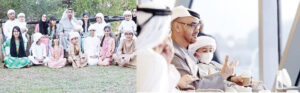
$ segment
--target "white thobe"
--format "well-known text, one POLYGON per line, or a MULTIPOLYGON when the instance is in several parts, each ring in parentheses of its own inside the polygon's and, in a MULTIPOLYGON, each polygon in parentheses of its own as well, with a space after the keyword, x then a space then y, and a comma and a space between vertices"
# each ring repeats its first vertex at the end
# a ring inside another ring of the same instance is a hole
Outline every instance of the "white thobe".
POLYGON ((27 25, 27 23, 25 22, 16 21, 18 26, 21 27, 22 26, 26 27, 27 25))
POLYGON ((91 56, 99 56, 100 44, 99 45, 100 39, 94 36, 95 37, 88 36, 90 37, 86 37, 84 41, 85 41, 84 44, 84 50, 87 57, 88 65, 97 65, 98 61, 99 61, 98 58, 91 58, 91 56))
POLYGON ((142 52, 137 55, 137 92, 156 92, 167 93, 169 89, 169 84, 168 77, 169 79, 168 71, 168 67, 167 63, 165 59, 162 55, 155 52, 151 49, 144 49, 146 50, 142 52))
POLYGON ((33 58, 43 59, 41 58, 46 58, 47 56, 46 47, 42 42, 40 45, 34 44, 36 42, 34 42, 30 50, 31 50, 32 54, 32 56, 29 56, 29 58, 32 62, 34 64, 46 64, 46 60, 44 59, 43 63, 39 63, 36 59, 33 58))
POLYGON ((104 28, 107 24, 106 23, 102 23, 100 24, 97 22, 92 25, 96 28, 95 36, 97 37, 101 37, 104 36, 104 28))
MULTIPOLYGON (((121 33, 121 40, 125 39, 125 37, 124 32, 127 31, 132 31, 135 35, 136 33, 136 27, 137 29, 135 22, 131 20, 129 20, 129 21, 123 20, 120 25, 118 29, 119 33, 122 29, 123 33, 121 33)), ((134 38, 137 38, 135 36, 134 34, 134 38)))
POLYGON ((17 26, 17 21, 15 20, 8 20, 4 23, 3 28, 3 32, 5 36, 5 39, 11 38, 12 34, 13 27, 16 26, 17 26))

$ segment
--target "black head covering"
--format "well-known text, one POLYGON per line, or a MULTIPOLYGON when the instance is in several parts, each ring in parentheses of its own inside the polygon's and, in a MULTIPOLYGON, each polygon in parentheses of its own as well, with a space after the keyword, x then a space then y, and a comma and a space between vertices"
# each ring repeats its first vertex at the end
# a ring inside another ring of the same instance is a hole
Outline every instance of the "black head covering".
POLYGON ((199 19, 200 19, 200 15, 196 12, 192 10, 188 10, 189 13, 193 16, 199 19))
POLYGON ((155 16, 167 16, 172 14, 172 13, 169 7, 166 7, 166 9, 159 9, 145 8, 141 8, 137 7, 137 11, 142 11, 147 13, 151 13, 152 15, 153 16, 151 17, 144 22, 145 23, 139 24, 138 23, 137 30, 137 36, 140 34, 143 26, 151 20, 149 19, 153 19, 151 18, 155 16))
MULTIPOLYGON (((137 24, 137 16, 133 17, 135 16, 132 16, 132 20, 137 24)), ((133 8, 132 11, 135 9, 137 8, 133 8)), ((132 13, 132 15, 133 15, 133 14, 132 13)))
POLYGON ((48 30, 47 29, 49 25, 48 24, 47 19, 44 23, 41 18, 39 21, 39 32, 43 35, 48 35, 48 30))
MULTIPOLYGON (((82 18, 82 22, 83 22, 82 28, 86 28, 84 27, 87 25, 87 28, 89 28, 90 24, 90 20, 88 18, 88 21, 86 25, 85 23, 83 18, 82 18)), ((82 16, 83 17, 86 15, 88 16, 88 13, 86 12, 84 12, 82 16)), ((87 32, 86 29, 83 29, 84 32, 87 32)))
POLYGON ((16 26, 13 28, 11 40, 10 43, 11 41, 10 48, 10 55, 13 57, 26 57, 25 49, 24 44, 24 43, 21 32, 20 28, 17 26, 16 26), (20 43, 19 49, 17 52, 15 38, 13 34, 13 33, 15 29, 19 32, 19 36, 18 36, 20 43))

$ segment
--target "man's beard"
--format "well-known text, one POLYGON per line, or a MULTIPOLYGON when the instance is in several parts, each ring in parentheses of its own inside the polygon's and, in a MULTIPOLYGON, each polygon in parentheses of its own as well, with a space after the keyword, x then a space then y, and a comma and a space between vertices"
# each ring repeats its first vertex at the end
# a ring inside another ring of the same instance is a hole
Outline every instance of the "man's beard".
POLYGON ((71 19, 72 19, 72 15, 69 15, 68 18, 71 19))
POLYGON ((196 39, 191 39, 190 42, 190 44, 192 44, 196 42, 196 39))

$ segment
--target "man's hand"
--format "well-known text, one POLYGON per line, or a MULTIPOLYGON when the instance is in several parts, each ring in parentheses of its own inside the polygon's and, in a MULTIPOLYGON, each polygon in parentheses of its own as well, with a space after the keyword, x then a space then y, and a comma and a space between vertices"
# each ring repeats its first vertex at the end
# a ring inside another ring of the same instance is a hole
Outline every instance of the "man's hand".
POLYGON ((227 78, 227 77, 231 76, 225 73, 226 72, 228 60, 229 56, 227 54, 225 58, 224 64, 221 70, 221 74, 223 75, 226 80, 227 78))
POLYGON ((228 77, 233 74, 234 74, 236 66, 238 65, 238 61, 233 62, 233 60, 228 66, 228 61, 229 57, 230 56, 226 55, 224 64, 221 70, 221 73, 224 77, 224 79, 228 79, 226 78, 228 77))
POLYGON ((233 76, 230 80, 230 81, 235 83, 241 86, 243 85, 243 80, 241 76, 233 76))
POLYGON ((199 78, 189 75, 185 75, 181 77, 178 83, 178 87, 181 89, 191 89, 195 90, 195 87, 189 84, 193 82, 194 82, 194 81, 199 79, 199 78))

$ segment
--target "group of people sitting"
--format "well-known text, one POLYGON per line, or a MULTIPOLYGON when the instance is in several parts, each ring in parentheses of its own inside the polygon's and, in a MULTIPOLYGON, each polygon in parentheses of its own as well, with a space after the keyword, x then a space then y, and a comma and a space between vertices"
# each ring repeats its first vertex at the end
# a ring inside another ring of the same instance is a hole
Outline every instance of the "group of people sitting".
POLYGON ((172 7, 168 7, 153 1, 138 5, 138 15, 143 13, 143 17, 138 16, 138 22, 137 24, 141 29, 141 33, 138 37, 136 46, 137 50, 137 92, 169 92, 188 91, 192 90, 200 92, 218 92, 222 91, 231 92, 244 92, 264 90, 263 84, 255 83, 257 81, 252 81, 252 76, 250 72, 246 72, 239 75, 235 74, 235 69, 238 65, 238 61, 233 61, 229 62, 229 56, 226 56, 223 65, 212 60, 217 47, 215 39, 210 36, 197 36, 204 26, 200 19, 200 15, 196 12, 183 6, 172 7))
POLYGON ((4 41, 1 47, 4 57, 4 67, 9 68, 19 68, 42 65, 52 68, 61 68, 71 64, 74 68, 81 68, 89 65, 108 66, 113 64, 121 66, 135 68, 135 52, 136 24, 136 17, 135 13, 136 9, 133 9, 133 13, 130 11, 125 11, 123 15, 125 19, 121 23, 116 34, 113 33, 110 24, 105 22, 104 14, 100 13, 96 13, 96 23, 91 24, 88 13, 83 13, 81 20, 76 20, 73 9, 69 8, 64 11, 64 12, 60 20, 53 16, 48 19, 46 14, 42 14, 40 21, 36 25, 34 33, 30 37, 27 33, 28 31, 24 13, 19 13, 16 20, 15 17, 15 11, 11 9, 7 11, 8 19, 3 26, 4 41), (29 40, 33 40, 32 45, 29 40))

